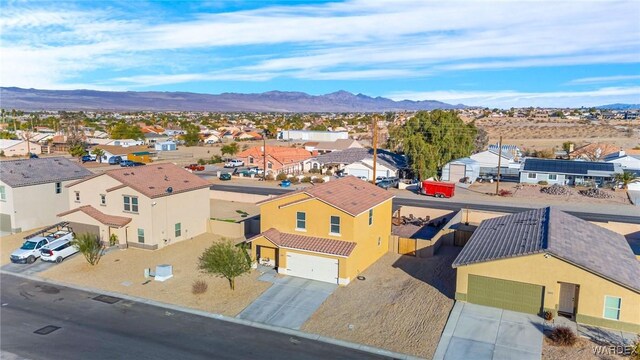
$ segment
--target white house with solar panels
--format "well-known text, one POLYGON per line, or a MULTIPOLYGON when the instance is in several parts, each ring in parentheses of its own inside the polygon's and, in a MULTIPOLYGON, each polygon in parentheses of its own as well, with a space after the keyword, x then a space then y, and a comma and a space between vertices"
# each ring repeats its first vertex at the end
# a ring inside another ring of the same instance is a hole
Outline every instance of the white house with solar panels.
POLYGON ((623 170, 621 164, 614 163, 548 159, 532 158, 526 158, 523 162, 520 171, 520 183, 536 184, 543 180, 552 186, 552 184, 567 185, 591 185, 602 186, 614 180, 617 174, 622 174, 623 170))

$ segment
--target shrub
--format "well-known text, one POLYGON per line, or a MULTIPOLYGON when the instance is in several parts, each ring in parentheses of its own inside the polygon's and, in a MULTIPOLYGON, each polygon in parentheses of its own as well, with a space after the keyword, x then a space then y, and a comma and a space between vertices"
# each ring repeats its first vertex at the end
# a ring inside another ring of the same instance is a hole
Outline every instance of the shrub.
POLYGON ((200 165, 204 165, 208 162, 201 158, 197 160, 197 164, 200 165))
POLYGON ((312 178, 312 183, 324 183, 324 179, 320 178, 314 178, 313 180, 312 178))
POLYGON ((332 176, 333 174, 334 173, 330 170, 328 170, 324 173, 328 176, 332 176))
POLYGON ((631 346, 631 352, 630 359, 633 360, 640 360, 640 336, 639 334, 637 338, 631 346))
POLYGON ((265 176, 265 180, 269 181, 273 181, 275 179, 273 175, 273 174, 270 173, 265 176))
POLYGON ((548 185, 548 182, 544 180, 540 180, 542 181, 538 181, 538 185, 548 185))
POLYGON ((553 330, 549 335, 550 340, 556 345, 563 346, 571 346, 575 344, 577 340, 577 337, 573 331, 568 327, 564 326, 560 326, 553 329, 553 330))
POLYGON ((227 279, 229 283, 231 290, 235 290, 235 278, 251 271, 251 260, 245 248, 241 246, 237 246, 227 239, 217 243, 206 249, 199 259, 199 269, 211 274, 227 279))
POLYGON ((118 242, 118 236, 115 234, 111 234, 109 238, 109 245, 112 246, 116 245, 118 242))
POLYGON ((207 162, 210 164, 214 164, 223 162, 223 160, 221 156, 219 155, 213 155, 209 161, 207 162))
POLYGON ((276 180, 281 181, 286 180, 287 178, 287 174, 283 173, 280 173, 276 176, 276 180))
POLYGON ((311 177, 307 176, 306 176, 302 178, 301 181, 303 183, 310 183, 311 181, 311 177))
POLYGON ((504 197, 512 196, 512 192, 508 190, 504 189, 500 189, 498 193, 499 196, 504 197))
POLYGON ((313 168, 309 170, 309 173, 314 174, 316 174, 321 173, 320 169, 317 169, 313 168))
POLYGON ((103 247, 99 239, 94 235, 87 233, 81 234, 74 238, 71 244, 78 248, 79 252, 82 253, 85 258, 90 265, 96 265, 99 261, 103 253, 103 247))
POLYGON ((298 177, 294 176, 289 179, 292 184, 296 184, 299 183, 300 179, 298 177))
POLYGON ((546 321, 550 321, 553 320, 554 314, 553 316, 553 312, 549 311, 545 311, 544 314, 544 318, 546 321))
POLYGON ((203 280, 197 280, 193 282, 192 287, 192 293, 195 295, 203 294, 207 291, 208 287, 208 284, 203 280))

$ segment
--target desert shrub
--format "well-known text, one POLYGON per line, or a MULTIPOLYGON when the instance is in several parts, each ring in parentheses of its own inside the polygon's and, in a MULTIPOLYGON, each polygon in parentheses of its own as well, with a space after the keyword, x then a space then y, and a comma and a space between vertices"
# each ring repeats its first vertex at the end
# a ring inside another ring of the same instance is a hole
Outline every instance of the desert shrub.
POLYGON ((280 181, 288 179, 287 178, 287 174, 283 173, 279 173, 276 177, 276 180, 280 181))
POLYGON ((294 176, 289 179, 292 184, 296 184, 300 182, 298 181, 300 181, 298 177, 294 176))
POLYGON ((203 165, 207 164, 207 161, 204 159, 201 158, 197 160, 197 164, 199 165, 203 165))
POLYGON ((72 240, 71 245, 77 247, 79 251, 85 258, 90 265, 96 265, 99 261, 103 253, 103 247, 99 239, 94 235, 88 233, 84 233, 79 235, 72 240))
POLYGON ((206 162, 209 164, 214 164, 223 162, 223 160, 221 156, 219 155, 214 155, 206 162))
POLYGON ((542 181, 538 181, 538 185, 548 185, 548 182, 544 180, 540 180, 542 181))
POLYGON ((302 178, 301 181, 303 183, 310 183, 312 179, 310 178, 312 177, 306 176, 302 178))
POLYGON ((208 287, 208 284, 203 280, 197 280, 193 282, 192 287, 192 293, 195 295, 203 294, 207 291, 208 287))
POLYGON ((549 311, 545 311, 544 314, 544 319, 548 321, 550 321, 552 320, 554 316, 553 312, 549 311))
POLYGON ((275 179, 273 175, 274 174, 269 174, 271 173, 267 174, 265 177, 265 180, 269 181, 273 181, 275 179))
POLYGON ((640 336, 639 334, 637 338, 631 346, 631 353, 629 357, 632 360, 640 360, 640 336))
POLYGON ((324 179, 320 178, 314 178, 313 180, 312 178, 312 183, 324 183, 324 179))
POLYGON ((549 334, 549 338, 555 345, 562 346, 571 346, 575 344, 577 340, 577 335, 568 327, 564 326, 560 326, 553 329, 553 331, 549 334))
POLYGON ((512 196, 512 192, 508 190, 504 189, 500 189, 498 193, 499 196, 504 197, 512 196))
POLYGON ((328 176, 332 176, 333 174, 334 173, 330 170, 328 170, 324 173, 328 176))
POLYGON ((309 170, 309 173, 313 174, 317 174, 321 172, 320 169, 317 169, 313 168, 309 170))

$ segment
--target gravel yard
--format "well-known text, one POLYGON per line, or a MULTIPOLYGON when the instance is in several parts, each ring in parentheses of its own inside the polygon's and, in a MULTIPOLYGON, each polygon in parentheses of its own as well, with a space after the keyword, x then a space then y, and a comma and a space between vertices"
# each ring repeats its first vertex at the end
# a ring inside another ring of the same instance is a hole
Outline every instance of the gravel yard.
POLYGON ((623 359, 626 358, 613 354, 609 355, 607 354, 595 355, 593 349, 597 344, 585 338, 579 338, 575 345, 571 347, 554 346, 545 336, 543 343, 541 360, 555 360, 559 359, 568 360, 612 360, 623 359))
POLYGON ((304 331, 360 343, 427 358, 432 358, 454 302, 453 297, 455 290, 455 272, 451 265, 461 248, 442 246, 435 258, 421 259, 389 253, 361 274, 367 278, 363 281, 354 279, 348 286, 338 288, 302 327, 304 331))
POLYGON ((127 294, 230 316, 235 316, 270 286, 271 283, 258 281, 259 272, 253 270, 248 274, 236 279, 236 291, 231 291, 227 280, 200 272, 197 268, 198 259, 204 250, 221 238, 211 234, 202 234, 191 240, 186 240, 155 251, 142 250, 138 249, 114 250, 107 253, 96 266, 90 266, 81 254, 41 273, 41 277, 68 283, 127 294), (169 264, 173 266, 173 278, 163 282, 151 281, 145 285, 144 270, 161 264, 169 264), (207 293, 194 296, 191 292, 192 283, 198 279, 205 280, 208 285, 207 293))
POLYGON ((18 233, 4 236, 0 237, 0 266, 10 263, 10 254, 15 250, 19 248, 24 242, 24 237, 33 233, 37 231, 42 228, 37 228, 18 233))
MULTIPOLYGON (((514 202, 518 202, 547 203, 551 205, 555 203, 565 203, 569 202, 574 203, 609 204, 609 205, 622 204, 631 204, 625 190, 618 190, 602 189, 600 190, 612 196, 611 198, 594 198, 581 195, 577 191, 587 189, 582 187, 567 187, 568 194, 564 195, 559 195, 547 194, 539 190, 546 186, 534 185, 520 185, 513 183, 501 183, 499 188, 511 191, 514 195, 505 197, 492 196, 493 199, 514 202)), ((487 193, 495 194, 495 183, 474 183, 468 190, 477 194, 482 194, 488 196, 487 193)))

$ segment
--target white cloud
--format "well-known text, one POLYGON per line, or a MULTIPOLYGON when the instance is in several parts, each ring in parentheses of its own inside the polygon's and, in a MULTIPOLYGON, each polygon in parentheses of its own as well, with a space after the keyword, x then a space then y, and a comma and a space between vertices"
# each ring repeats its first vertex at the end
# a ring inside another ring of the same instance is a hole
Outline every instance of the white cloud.
POLYGON ((488 91, 455 91, 399 92, 390 93, 386 96, 395 100, 436 100, 454 104, 460 103, 472 106, 495 107, 502 108, 536 106, 543 107, 565 107, 594 106, 608 104, 613 102, 634 103, 640 103, 640 85, 630 87, 607 87, 590 91, 541 92, 522 92, 510 90, 488 91))
POLYGON ((590 77, 571 80, 568 84, 592 84, 612 82, 616 82, 634 80, 640 80, 640 75, 618 75, 616 76, 590 77))

